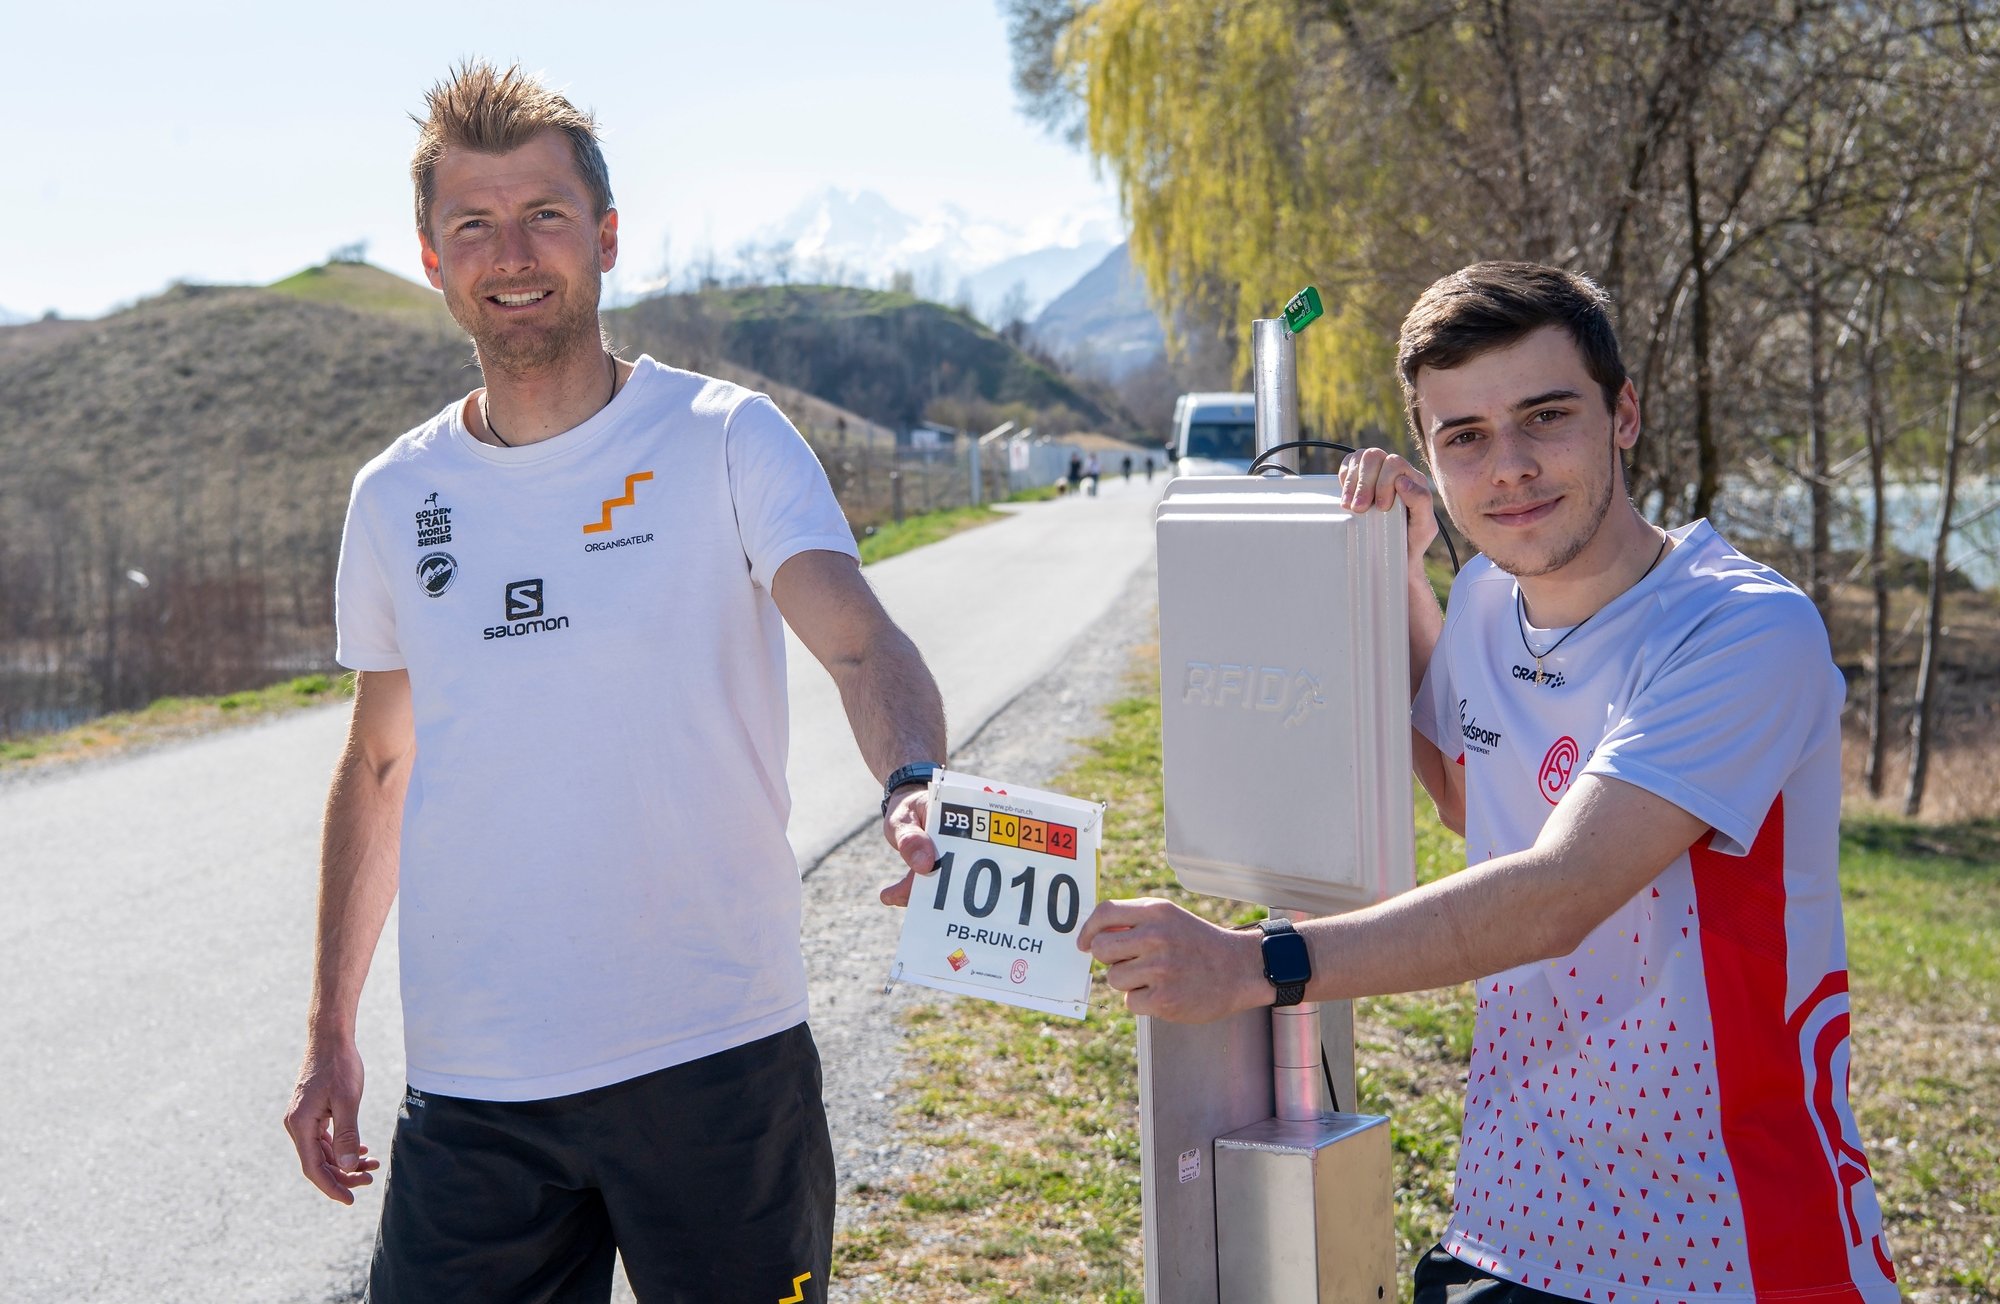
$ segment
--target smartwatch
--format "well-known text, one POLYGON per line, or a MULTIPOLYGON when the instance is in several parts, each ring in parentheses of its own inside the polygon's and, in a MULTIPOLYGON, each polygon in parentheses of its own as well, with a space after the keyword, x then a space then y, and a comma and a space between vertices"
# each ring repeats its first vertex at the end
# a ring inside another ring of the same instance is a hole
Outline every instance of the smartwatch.
POLYGON ((1262 953, 1265 977, 1275 988, 1274 1006, 1282 1007, 1300 1004, 1311 973, 1309 949, 1305 940, 1287 919, 1271 918, 1259 922, 1263 932, 1262 953))
POLYGON ((886 816, 896 791, 902 787, 914 784, 929 784, 935 774, 945 769, 942 764, 927 762, 916 762, 899 767, 890 774, 884 785, 881 813, 886 816))

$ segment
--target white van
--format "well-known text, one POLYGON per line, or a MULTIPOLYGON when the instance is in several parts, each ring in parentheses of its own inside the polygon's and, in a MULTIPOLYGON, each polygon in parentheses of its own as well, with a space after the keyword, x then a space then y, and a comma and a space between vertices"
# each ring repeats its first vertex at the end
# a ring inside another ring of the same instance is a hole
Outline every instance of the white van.
POLYGON ((1170 449, 1176 475, 1209 476, 1246 474, 1256 451, 1254 394, 1227 392, 1184 393, 1176 400, 1170 449))

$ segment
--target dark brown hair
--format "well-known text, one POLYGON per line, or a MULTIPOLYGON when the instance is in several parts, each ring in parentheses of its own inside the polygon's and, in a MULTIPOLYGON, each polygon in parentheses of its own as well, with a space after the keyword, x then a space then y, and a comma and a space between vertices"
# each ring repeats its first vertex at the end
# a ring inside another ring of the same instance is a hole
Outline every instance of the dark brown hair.
POLYGON ((462 64, 426 94, 427 118, 414 118, 421 128, 411 165, 418 230, 428 235, 438 162, 448 147, 502 155, 523 146, 543 131, 558 130, 568 136, 575 165, 589 193, 596 218, 602 219, 612 206, 608 170, 600 148, 595 120, 515 64, 503 71, 481 60, 462 64))
POLYGON ((1614 410, 1627 377, 1612 320, 1610 296, 1587 276, 1536 263, 1491 261, 1475 264, 1435 281, 1418 299, 1401 325, 1397 362, 1410 428, 1419 448, 1425 448, 1414 382, 1420 368, 1450 370, 1492 350, 1507 347, 1544 326, 1561 325, 1576 343, 1589 375, 1601 388, 1607 411, 1614 410))

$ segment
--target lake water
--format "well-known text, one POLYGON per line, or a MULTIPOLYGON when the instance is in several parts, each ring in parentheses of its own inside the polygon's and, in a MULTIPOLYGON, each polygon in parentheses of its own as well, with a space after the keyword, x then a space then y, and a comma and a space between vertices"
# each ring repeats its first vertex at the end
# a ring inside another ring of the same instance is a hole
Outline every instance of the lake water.
MULTIPOLYGON (((1803 486, 1792 484, 1774 493, 1763 494, 1754 502, 1725 494, 1714 515, 1716 526, 1726 534, 1737 530, 1746 535, 1778 535, 1805 547, 1810 538, 1809 501, 1803 486)), ((1926 560, 1931 551, 1940 494, 1936 484, 1891 484, 1885 487, 1885 509, 1890 547, 1926 560)), ((2000 587, 2000 509, 1960 529, 1956 524, 1948 548, 1949 565, 1984 591, 2000 587)), ((1832 538, 1835 549, 1866 550, 1869 529, 1869 499, 1865 487, 1837 492, 1832 538)), ((2000 478, 1987 476, 1962 479, 1955 505, 1954 518, 1961 523, 2000 499, 2000 478)))

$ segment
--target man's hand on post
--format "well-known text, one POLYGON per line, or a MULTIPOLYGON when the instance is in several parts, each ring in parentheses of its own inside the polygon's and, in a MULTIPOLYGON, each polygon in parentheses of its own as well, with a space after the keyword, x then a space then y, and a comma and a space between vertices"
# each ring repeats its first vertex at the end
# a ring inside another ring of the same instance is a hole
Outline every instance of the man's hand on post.
POLYGON ((1408 557, 1413 568, 1421 570, 1421 558, 1438 533, 1431 488, 1427 479, 1403 457, 1372 446, 1344 456, 1339 473, 1343 505, 1358 513, 1386 509, 1400 500, 1408 511, 1408 557))
POLYGON ((371 1184, 381 1161, 368 1157, 368 1147, 359 1141, 358 1116, 364 1077, 361 1056, 350 1038, 332 1046, 316 1037, 309 1044, 283 1124, 294 1145, 305 1177, 331 1200, 352 1205, 352 1189, 371 1184))
POLYGON ((884 816, 883 829, 885 839, 906 864, 906 872, 900 880, 881 889, 879 897, 884 905, 907 907, 916 875, 929 875, 935 867, 936 845, 926 831, 929 788, 913 784, 898 795, 884 816))
POLYGON ((1226 929, 1203 920, 1170 902, 1154 898, 1100 901, 1079 932, 1077 945, 1107 967, 1106 982, 1114 989, 1125 993, 1128 1012, 1186 1023, 1205 1023, 1272 1002, 1275 994, 1264 975, 1260 932, 1226 929))

